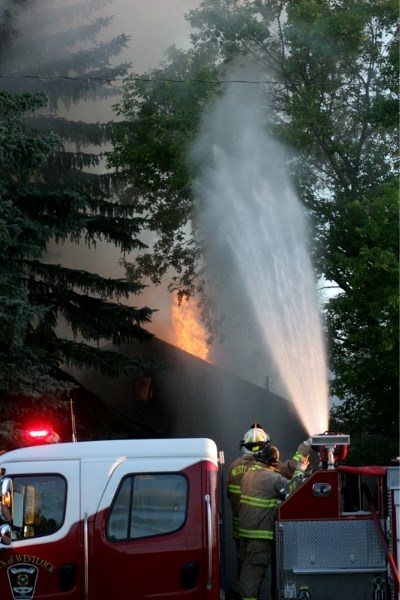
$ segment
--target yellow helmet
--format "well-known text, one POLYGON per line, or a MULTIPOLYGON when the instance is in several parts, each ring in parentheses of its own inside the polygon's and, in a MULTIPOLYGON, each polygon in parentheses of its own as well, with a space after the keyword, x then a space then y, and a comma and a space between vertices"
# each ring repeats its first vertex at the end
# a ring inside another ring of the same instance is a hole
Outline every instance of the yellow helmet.
POLYGON ((240 448, 243 448, 243 451, 249 453, 254 453, 258 452, 263 449, 270 440, 268 433, 266 433, 260 424, 254 423, 250 428, 244 435, 243 439, 240 443, 240 448))

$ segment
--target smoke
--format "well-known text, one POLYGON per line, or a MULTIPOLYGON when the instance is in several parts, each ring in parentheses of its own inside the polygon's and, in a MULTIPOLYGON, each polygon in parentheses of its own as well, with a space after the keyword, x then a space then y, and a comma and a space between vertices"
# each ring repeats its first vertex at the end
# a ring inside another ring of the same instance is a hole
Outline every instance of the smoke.
MULTIPOLYGON (((314 278, 307 247, 307 230, 305 217, 285 171, 287 160, 283 148, 265 134, 267 118, 264 86, 253 84, 227 83, 225 94, 207 112, 193 150, 193 158, 200 166, 201 173, 194 186, 198 202, 198 223, 204 243, 207 272, 221 311, 226 314, 225 325, 226 341, 217 359, 230 367, 259 371, 258 378, 264 378, 272 357, 274 369, 307 430, 312 433, 325 430, 328 424, 328 401, 325 351, 314 278)), ((227 75, 227 79, 254 81, 263 79, 251 63, 243 62, 227 75)))

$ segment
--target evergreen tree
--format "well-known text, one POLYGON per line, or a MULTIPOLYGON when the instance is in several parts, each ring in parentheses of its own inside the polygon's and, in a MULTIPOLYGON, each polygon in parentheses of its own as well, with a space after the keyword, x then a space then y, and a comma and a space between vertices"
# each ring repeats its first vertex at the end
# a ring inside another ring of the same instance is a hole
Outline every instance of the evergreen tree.
POLYGON ((45 255, 50 243, 55 244, 68 240, 95 247, 97 241, 108 241, 125 254, 143 246, 138 237, 146 219, 136 217, 134 207, 119 203, 114 178, 99 173, 103 145, 107 140, 107 125, 68 121, 66 109, 82 100, 94 103, 99 99, 115 95, 114 80, 127 73, 128 64, 112 66, 111 61, 127 44, 124 34, 108 42, 99 42, 98 37, 111 21, 103 16, 92 20, 92 13, 108 3, 99 1, 83 2, 69 6, 47 0, 0 0, 0 82, 0 237, 2 250, 0 260, 0 313, 2 346, 0 356, 0 390, 11 394, 35 397, 66 389, 58 367, 65 365, 79 367, 94 366, 111 375, 129 371, 140 374, 154 364, 98 348, 99 342, 110 341, 115 345, 137 338, 144 339, 151 337, 143 328, 151 319, 152 309, 128 307, 127 298, 144 290, 141 281, 102 277, 95 273, 55 264, 45 255), (74 335, 62 337, 57 327, 62 318, 74 335))

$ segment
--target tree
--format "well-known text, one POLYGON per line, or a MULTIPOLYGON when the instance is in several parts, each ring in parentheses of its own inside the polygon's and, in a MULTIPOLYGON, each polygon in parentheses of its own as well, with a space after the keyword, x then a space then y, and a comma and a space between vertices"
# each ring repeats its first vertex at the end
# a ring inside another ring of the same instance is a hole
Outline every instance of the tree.
POLYGON ((345 402, 333 410, 332 419, 352 435, 349 459, 359 463, 380 461, 386 463, 397 453, 399 435, 398 418, 398 229, 396 190, 397 119, 398 105, 394 76, 396 60, 394 52, 398 31, 393 2, 365 3, 299 3, 289 7, 287 37, 289 56, 286 65, 300 70, 300 81, 292 86, 283 106, 292 119, 292 127, 286 128, 284 136, 299 155, 297 178, 303 201, 313 216, 316 224, 316 244, 314 252, 319 273, 338 286, 336 295, 326 303, 330 363, 334 374, 331 390, 345 402))
POLYGON ((260 84, 266 82, 268 101, 272 109, 266 127, 292 150, 290 168, 301 200, 312 219, 314 230, 312 253, 317 273, 336 287, 337 296, 326 304, 331 368, 335 374, 331 391, 339 393, 344 403, 334 416, 352 415, 361 404, 366 415, 362 430, 357 431, 356 419, 346 419, 355 448, 364 434, 388 440, 387 451, 380 451, 380 460, 386 462, 398 443, 397 405, 398 393, 398 280, 396 268, 398 262, 396 210, 393 198, 398 142, 397 51, 398 28, 397 13, 392 0, 361 1, 299 0, 274 1, 204 0, 198 9, 189 12, 188 18, 194 30, 191 50, 184 52, 172 51, 163 67, 126 83, 124 98, 116 110, 127 119, 125 129, 119 124, 110 163, 129 179, 134 203, 151 214, 150 227, 159 237, 155 253, 140 258, 139 267, 156 282, 172 264, 179 274, 173 285, 185 295, 204 288, 201 273, 201 252, 195 237, 188 241, 186 228, 192 212, 191 175, 182 153, 195 133, 204 102, 221 89, 215 80, 222 80, 227 66, 239 55, 250 55, 260 66, 260 84), (168 135, 169 144, 165 162, 158 142, 168 135), (363 377, 375 359, 375 367, 368 378, 363 377), (391 417, 384 422, 384 405, 391 417), (356 341, 362 330, 362 345, 356 341), (379 426, 374 416, 379 409, 379 426), (375 287, 367 287, 373 279, 375 287), (369 301, 365 304, 367 288, 369 301))
POLYGON ((7 34, 0 40, 0 69, 3 90, 0 94, 0 237, 2 244, 0 263, 0 310, 2 346, 0 356, 0 390, 16 396, 56 398, 69 384, 62 381, 61 365, 94 366, 111 375, 127 371, 140 374, 157 363, 127 357, 98 347, 100 341, 112 341, 115 346, 136 338, 144 340, 152 336, 142 328, 151 320, 152 311, 149 307, 137 308, 127 305, 126 298, 142 293, 143 286, 138 279, 107 278, 79 269, 72 269, 52 262, 46 254, 49 244, 70 240, 95 247, 97 241, 106 240, 125 253, 144 246, 138 237, 145 220, 136 216, 134 207, 119 203, 112 177, 90 170, 101 164, 101 155, 82 149, 93 147, 101 148, 107 138, 107 125, 68 121, 57 112, 58 105, 69 105, 86 98, 92 101, 116 93, 110 82, 127 71, 127 65, 112 66, 109 61, 128 41, 124 35, 110 42, 97 43, 97 35, 111 20, 102 18, 86 23, 100 2, 83 2, 72 7, 59 7, 56 14, 46 0, 10 2, 4 0, 0 7, 0 29, 7 34), (54 34, 53 19, 82 19, 80 26, 54 34), (63 336, 57 327, 62 317, 74 336, 63 336), (22 23, 29 15, 29 27, 25 30, 22 23))
POLYGON ((333 272, 340 273, 341 292, 329 300, 326 307, 332 361, 335 366, 335 378, 332 386, 339 398, 345 399, 345 403, 336 405, 331 412, 336 429, 352 432, 352 442, 348 455, 356 464, 375 463, 377 455, 386 464, 398 454, 398 362, 399 350, 398 303, 398 182, 394 179, 382 185, 382 189, 375 190, 373 196, 345 203, 333 224, 326 261, 327 266, 332 264, 333 272))

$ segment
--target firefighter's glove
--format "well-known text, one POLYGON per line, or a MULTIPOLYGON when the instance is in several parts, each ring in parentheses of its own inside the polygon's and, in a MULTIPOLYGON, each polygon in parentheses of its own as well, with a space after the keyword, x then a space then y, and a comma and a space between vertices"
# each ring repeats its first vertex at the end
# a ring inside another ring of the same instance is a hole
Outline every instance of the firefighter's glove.
POLYGON ((295 472, 296 474, 300 474, 304 475, 306 470, 309 465, 309 458, 307 457, 301 457, 296 461, 295 472))

